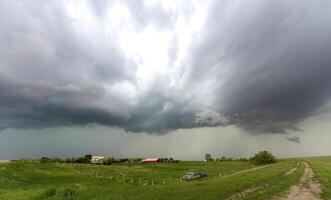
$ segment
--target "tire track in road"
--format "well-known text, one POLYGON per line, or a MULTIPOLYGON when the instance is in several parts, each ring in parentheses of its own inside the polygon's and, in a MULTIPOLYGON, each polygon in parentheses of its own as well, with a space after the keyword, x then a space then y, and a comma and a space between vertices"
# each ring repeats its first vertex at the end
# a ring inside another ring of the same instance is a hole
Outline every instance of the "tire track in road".
POLYGON ((289 190, 283 195, 274 197, 272 200, 321 200, 319 196, 321 192, 321 188, 322 188, 321 184, 315 179, 315 175, 311 167, 305 162, 304 163, 305 166, 304 173, 300 179, 299 183, 296 185, 291 186, 289 190))

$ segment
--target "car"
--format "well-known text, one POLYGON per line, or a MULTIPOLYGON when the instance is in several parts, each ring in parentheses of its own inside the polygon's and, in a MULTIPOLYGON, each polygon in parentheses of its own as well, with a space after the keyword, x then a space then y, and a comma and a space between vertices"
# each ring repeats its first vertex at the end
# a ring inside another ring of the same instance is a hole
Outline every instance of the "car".
POLYGON ((201 178, 207 177, 209 175, 206 173, 197 173, 200 177, 201 178))
POLYGON ((182 178, 182 180, 184 180, 188 181, 201 179, 208 176, 208 174, 204 173, 197 173, 191 172, 187 172, 182 178))

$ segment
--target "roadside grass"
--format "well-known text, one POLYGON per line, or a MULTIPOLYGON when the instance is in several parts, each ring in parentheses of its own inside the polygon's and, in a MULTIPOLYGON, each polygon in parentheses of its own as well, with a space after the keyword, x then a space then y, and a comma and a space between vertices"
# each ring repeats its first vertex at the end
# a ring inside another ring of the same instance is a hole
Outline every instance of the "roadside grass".
POLYGON ((182 162, 180 163, 170 163, 148 164, 139 165, 119 164, 115 164, 110 167, 105 165, 88 165, 80 164, 62 165, 62 167, 69 168, 77 173, 84 174, 98 178, 105 179, 111 179, 118 182, 126 182, 135 184, 139 184, 139 178, 141 184, 152 184, 156 185, 171 184, 181 184, 180 178, 187 172, 199 172, 208 173, 207 179, 212 179, 217 177, 231 174, 258 166, 254 164, 249 162, 182 162))
MULTIPOLYGON (((249 199, 253 200, 258 199, 271 199, 272 196, 277 195, 281 195, 285 193, 290 187, 291 186, 297 184, 299 181, 304 172, 304 166, 301 162, 296 162, 298 163, 296 172, 295 170, 291 175, 285 175, 290 169, 287 170, 280 174, 277 174, 275 170, 274 175, 271 179, 265 181, 265 188, 264 185, 260 186, 255 192, 247 194, 245 199, 249 199)), ((293 168, 295 166, 292 166, 292 170, 293 168)))
POLYGON ((296 172, 289 176, 284 176, 285 172, 296 166, 297 162, 294 160, 283 160, 279 162, 256 170, 239 173, 245 169, 251 169, 257 166, 249 162, 189 162, 156 164, 139 166, 135 165, 112 165, 108 166, 100 165, 68 164, 42 164, 34 162, 28 162, 0 164, 0 199, 29 200, 58 200, 63 199, 72 200, 76 199, 111 200, 143 200, 147 199, 160 200, 170 199, 175 200, 204 199, 202 200, 217 199, 227 199, 246 190, 253 188, 257 188, 254 192, 245 194, 245 199, 267 199, 276 194, 287 190, 289 186, 296 183, 304 171, 302 165, 296 172), (205 172, 209 174, 209 178, 201 181, 183 182, 178 181, 186 171, 205 172), (137 177, 141 177, 141 184, 138 184, 137 177), (115 179, 109 179, 111 175, 115 179), (153 180, 154 186, 150 181, 153 180), (130 182, 133 178, 134 182, 130 182), (149 182, 145 185, 145 181, 149 182))
POLYGON ((329 156, 325 156, 327 157, 319 157, 305 158, 306 162, 308 162, 311 166, 316 176, 316 177, 320 182, 323 185, 321 197, 324 199, 331 199, 331 157, 329 156))

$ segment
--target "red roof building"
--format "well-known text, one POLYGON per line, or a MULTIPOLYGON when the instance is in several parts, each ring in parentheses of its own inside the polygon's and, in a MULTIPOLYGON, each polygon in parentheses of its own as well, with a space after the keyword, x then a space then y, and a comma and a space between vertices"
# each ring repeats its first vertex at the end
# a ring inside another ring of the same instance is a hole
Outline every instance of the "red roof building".
POLYGON ((160 159, 158 158, 146 158, 148 159, 144 159, 140 162, 145 163, 156 163, 160 162, 160 159))

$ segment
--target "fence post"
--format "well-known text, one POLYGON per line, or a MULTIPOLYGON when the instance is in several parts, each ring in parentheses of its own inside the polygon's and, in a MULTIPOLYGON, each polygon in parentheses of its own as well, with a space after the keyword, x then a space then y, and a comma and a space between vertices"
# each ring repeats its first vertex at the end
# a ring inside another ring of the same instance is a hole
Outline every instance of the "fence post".
POLYGON ((152 187, 154 184, 154 180, 152 178, 152 187))
POLYGON ((141 180, 139 176, 139 182, 138 180, 140 186, 141 183, 141 180))
POLYGON ((164 182, 164 186, 166 184, 166 180, 164 178, 163 184, 164 182))
POLYGON ((222 173, 220 171, 220 176, 222 176, 222 173))

